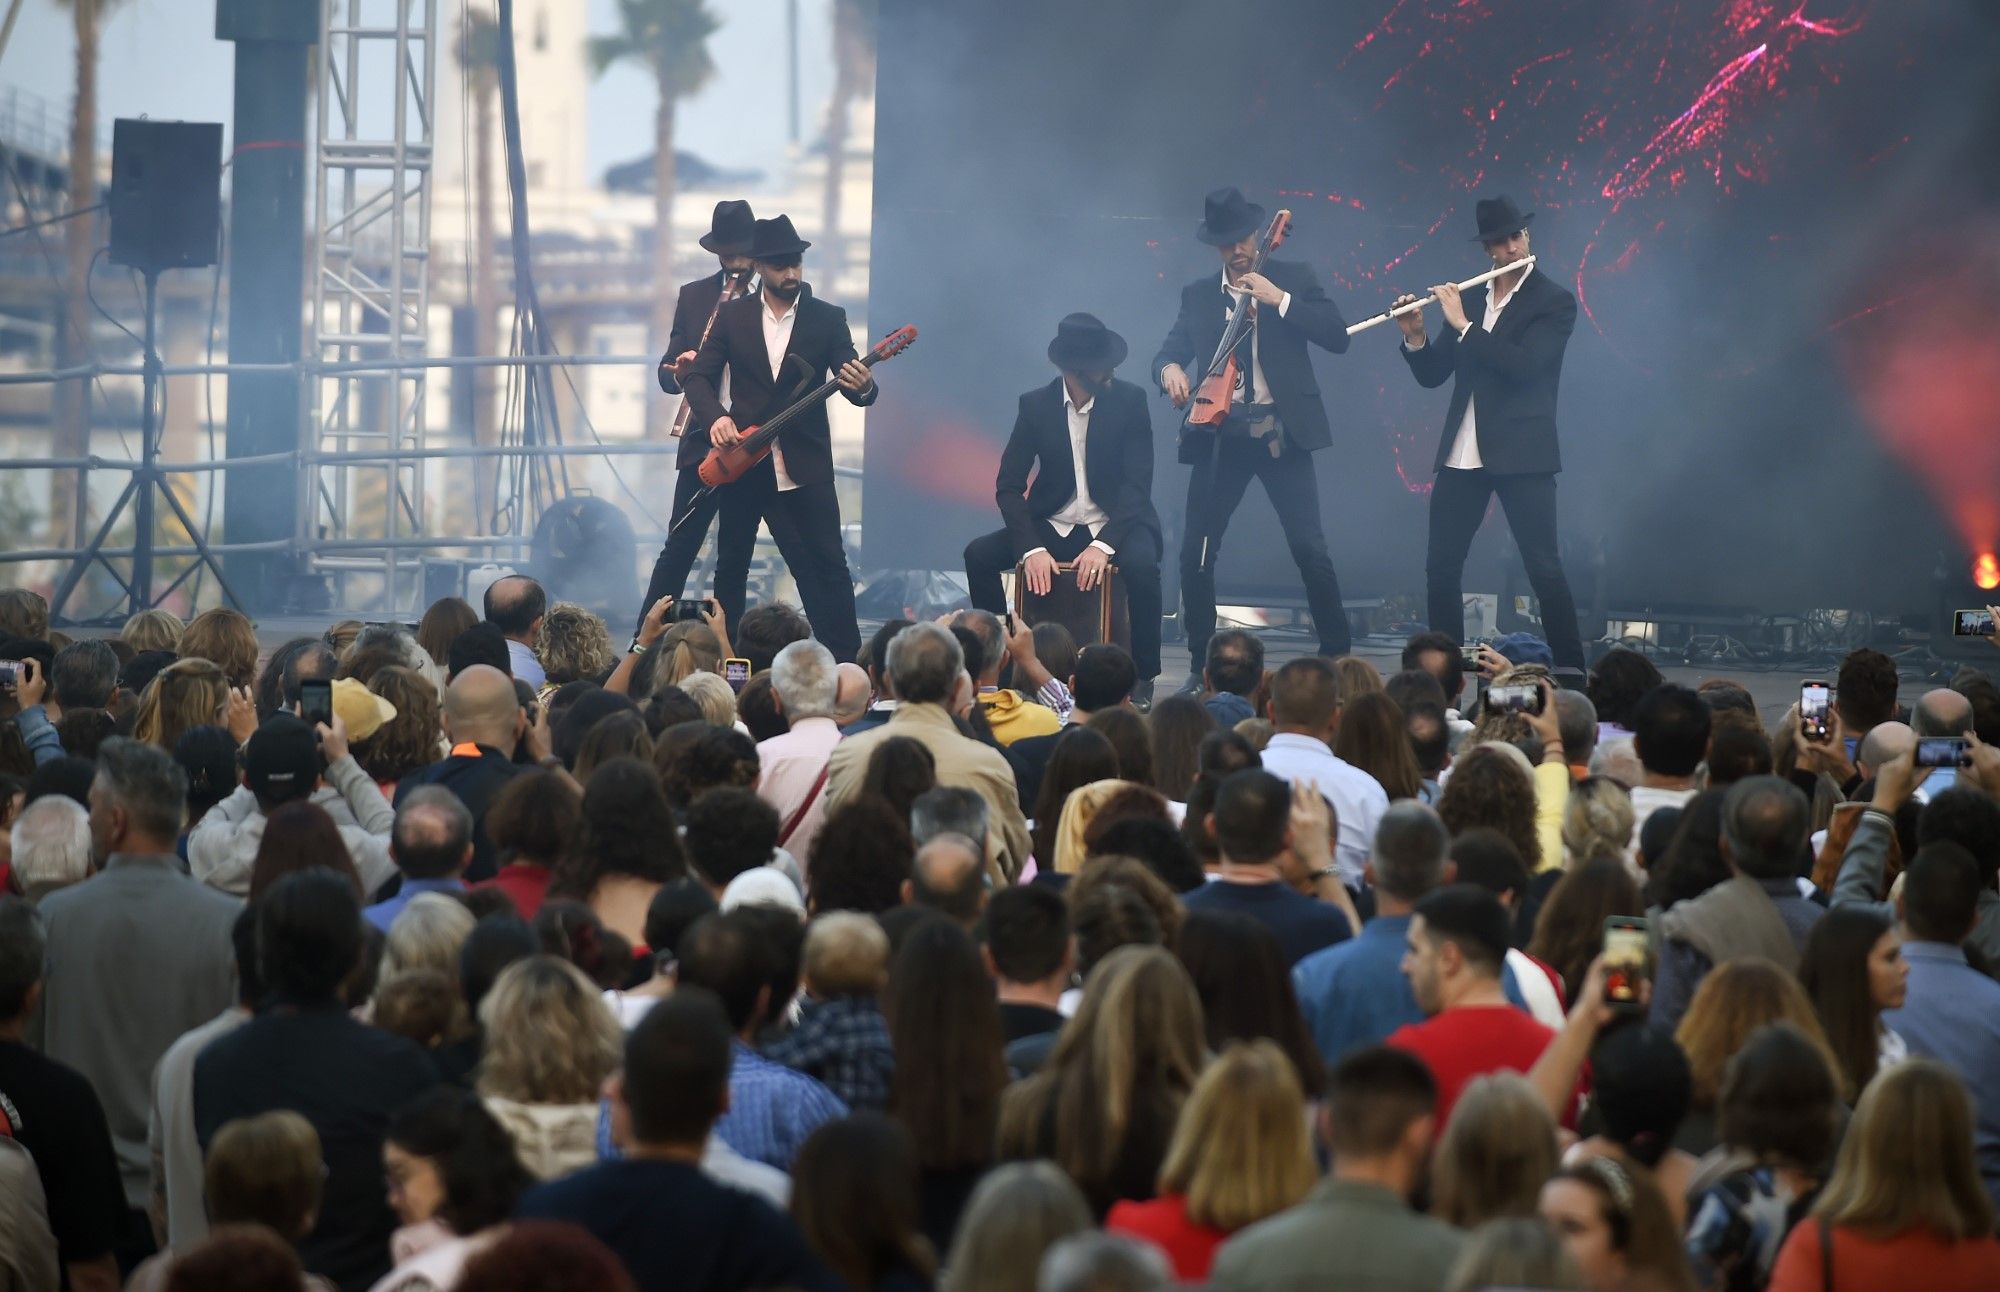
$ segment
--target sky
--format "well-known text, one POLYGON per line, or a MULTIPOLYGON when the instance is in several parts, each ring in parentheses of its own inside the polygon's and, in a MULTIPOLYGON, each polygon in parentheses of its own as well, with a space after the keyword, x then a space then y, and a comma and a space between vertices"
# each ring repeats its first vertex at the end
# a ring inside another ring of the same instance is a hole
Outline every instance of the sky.
MULTIPOLYGON (((124 0, 103 24, 99 112, 107 139, 113 118, 127 116, 230 122, 233 48, 213 38, 214 0, 124 0)), ((724 24, 710 43, 719 74, 704 92, 681 104, 679 146, 725 166, 776 170, 786 155, 788 133, 784 63, 787 0, 708 0, 724 24)), ((68 11, 51 0, 24 0, 15 31, 0 60, 0 114, 10 90, 41 97, 65 128, 74 79, 74 44, 68 11)), ((636 68, 618 67, 594 84, 590 101, 590 170, 594 182, 608 165, 650 154, 655 98, 649 76, 636 68)), ((829 31, 832 0, 796 0, 800 14, 801 136, 808 143, 817 134, 819 109, 832 84, 829 31)), ((593 34, 615 29, 616 0, 589 0, 593 34)), ((440 34, 455 30, 464 0, 438 0, 440 34)))

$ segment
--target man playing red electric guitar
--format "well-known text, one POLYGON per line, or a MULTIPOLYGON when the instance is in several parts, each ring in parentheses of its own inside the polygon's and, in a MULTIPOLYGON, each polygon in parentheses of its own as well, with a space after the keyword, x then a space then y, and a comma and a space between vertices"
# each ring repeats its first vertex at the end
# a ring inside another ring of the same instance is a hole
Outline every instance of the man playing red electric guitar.
MULTIPOLYGON (((802 254, 811 244, 798 237, 788 216, 757 220, 750 258, 763 286, 758 293, 722 305, 708 339, 680 380, 693 411, 686 437, 706 448, 735 446, 751 428, 768 421, 832 373, 849 403, 866 407, 879 392, 868 366, 860 361, 843 309, 812 296, 802 278, 802 254), (731 400, 725 409, 718 392, 727 369, 731 400)), ((698 512, 662 552, 645 605, 674 592, 692 564, 710 515, 730 491, 746 491, 791 569, 815 636, 841 660, 853 660, 860 648, 851 574, 845 557, 825 404, 817 402, 786 424, 772 453, 738 480, 700 497, 694 471, 683 470, 676 491, 675 516, 693 506, 698 512)))

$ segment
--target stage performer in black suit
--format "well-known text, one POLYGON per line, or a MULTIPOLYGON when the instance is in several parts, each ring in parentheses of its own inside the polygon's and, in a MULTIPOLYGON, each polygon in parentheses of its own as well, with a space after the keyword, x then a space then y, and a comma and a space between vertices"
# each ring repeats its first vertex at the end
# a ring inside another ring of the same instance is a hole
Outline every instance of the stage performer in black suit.
MULTIPOLYGON (((1457 377, 1433 468, 1437 477, 1430 501, 1427 570, 1429 627, 1458 639, 1463 629, 1462 577, 1465 561, 1492 494, 1498 493, 1540 607, 1545 636, 1557 667, 1585 668, 1574 601, 1560 561, 1556 516, 1556 475, 1561 468, 1555 412, 1565 347, 1576 322, 1577 300, 1548 274, 1531 265, 1462 293, 1450 282, 1434 287, 1445 325, 1438 337, 1427 339, 1421 310, 1401 315, 1402 351, 1418 383, 1429 389, 1457 377)), ((1503 195, 1476 203, 1477 237, 1495 267, 1513 264, 1530 256, 1529 214, 1524 215, 1503 195)))
MULTIPOLYGON (((694 411, 686 439, 728 447, 834 373, 848 402, 867 407, 879 393, 868 366, 860 362, 843 309, 812 296, 802 278, 802 254, 812 244, 798 237, 788 216, 757 220, 750 257, 763 286, 758 293, 724 304, 707 341, 681 379, 694 411), (726 407, 720 393, 726 369, 731 396, 726 407)), ((843 548, 826 404, 817 402, 782 430, 772 453, 740 480, 717 489, 695 506, 710 512, 723 497, 735 492, 763 518, 794 576, 815 636, 841 660, 854 660, 860 648, 851 574, 843 548)), ((689 567, 692 549, 677 538, 662 552, 645 605, 670 592, 689 567)), ((694 471, 683 471, 676 493, 676 516, 682 515, 700 484, 694 471)), ((697 534, 707 518, 699 513, 688 525, 697 534)))
POLYGON ((1016 423, 1003 452, 996 482, 996 497, 1005 527, 970 542, 964 554, 973 605, 1004 616, 1006 607, 1001 575, 1023 559, 1028 588, 1040 596, 1050 589, 1060 561, 1074 561, 1078 589, 1096 587, 1107 565, 1116 564, 1126 593, 1137 678, 1134 701, 1148 706, 1159 665, 1161 614, 1161 528, 1150 497, 1153 469, 1152 431, 1144 391, 1111 375, 1128 353, 1126 341, 1089 313, 1073 313, 1060 322, 1047 356, 1062 374, 1056 380, 1020 396, 1016 423), (1032 487, 1028 474, 1039 463, 1032 487))
MULTIPOLYGON (((1151 372, 1177 407, 1185 407, 1222 338, 1230 310, 1241 293, 1254 300, 1253 323, 1239 351, 1242 375, 1220 434, 1190 425, 1179 443, 1179 461, 1194 468, 1190 476, 1180 562, 1187 646, 1196 662, 1204 658, 1215 619, 1214 558, 1223 533, 1252 476, 1262 481, 1303 579, 1322 654, 1336 656, 1348 652, 1350 636, 1335 572, 1322 529, 1313 454, 1331 444, 1328 420, 1307 350, 1308 341, 1336 354, 1346 351, 1349 341, 1341 315, 1304 262, 1268 260, 1261 273, 1251 271, 1266 212, 1232 187, 1210 192, 1196 238, 1219 249, 1221 275, 1199 278, 1183 288, 1179 316, 1152 362, 1151 372), (1205 536, 1209 542, 1209 563, 1201 561, 1205 536)), ((1186 689, 1200 688, 1198 664, 1186 689)))
MULTIPOLYGON (((715 205, 710 232, 699 239, 699 246, 717 256, 721 270, 680 287, 668 347, 657 370, 660 387, 669 394, 683 394, 678 377, 693 363, 704 331, 726 286, 733 285, 739 297, 752 284, 753 272, 749 254, 756 221, 748 202, 726 200, 715 205)), ((731 626, 740 621, 745 605, 748 573, 760 519, 748 495, 725 492, 719 506, 720 520, 714 594, 731 626)), ((641 609, 651 606, 660 596, 680 597, 709 527, 705 517, 697 530, 693 523, 661 553, 652 578, 653 588, 641 609)), ((680 514, 683 497, 699 486, 694 474, 710 447, 705 436, 684 433, 676 456, 677 478, 674 516, 680 514)))

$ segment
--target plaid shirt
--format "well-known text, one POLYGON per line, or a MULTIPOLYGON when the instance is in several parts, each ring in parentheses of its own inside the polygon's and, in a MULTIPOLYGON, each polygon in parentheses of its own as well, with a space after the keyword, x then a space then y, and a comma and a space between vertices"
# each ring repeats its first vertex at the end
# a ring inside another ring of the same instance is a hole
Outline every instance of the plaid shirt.
POLYGON ((715 1125, 714 1132, 740 1155, 788 1172, 799 1148, 819 1125, 846 1116, 849 1108, 819 1081, 766 1059, 739 1041, 734 1044, 734 1056, 730 1080, 730 1109, 715 1125))
POLYGON ((764 1057, 817 1079, 853 1110, 885 1111, 890 1097, 894 1065, 893 1049, 884 1019, 874 997, 846 996, 807 1004, 800 1022, 789 1034, 765 1048, 764 1057))

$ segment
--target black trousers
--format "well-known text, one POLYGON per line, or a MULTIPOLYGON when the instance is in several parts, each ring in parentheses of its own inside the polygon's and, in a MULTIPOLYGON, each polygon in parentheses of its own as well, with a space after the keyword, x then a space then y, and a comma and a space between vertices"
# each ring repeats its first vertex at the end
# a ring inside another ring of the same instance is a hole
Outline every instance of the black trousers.
POLYGON ((1336 656, 1349 652, 1351 637, 1335 572, 1322 529, 1315 466, 1311 455, 1285 439, 1280 454, 1273 457, 1263 442, 1239 435, 1224 435, 1217 446, 1212 486, 1205 461, 1190 471, 1180 564, 1185 627, 1194 671, 1203 667, 1216 616, 1213 569, 1225 530, 1253 477, 1260 480, 1281 524, 1289 550, 1303 580, 1308 604, 1323 655, 1336 656), (1209 562, 1203 567, 1201 546, 1205 534, 1210 540, 1209 562))
MULTIPOLYGON (((861 641, 855 609, 852 574, 845 557, 836 485, 832 480, 778 492, 772 460, 767 457, 739 481, 721 488, 696 505, 704 511, 722 509, 727 531, 728 509, 721 496, 739 494, 732 502, 751 518, 751 535, 757 518, 767 526, 795 580, 815 637, 840 660, 852 661, 859 652, 861 641)), ((646 605, 682 585, 705 536, 706 516, 699 512, 682 533, 664 547, 656 565, 646 605)), ((676 481, 676 515, 681 514, 700 485, 695 471, 685 469, 676 481)), ((730 614, 731 630, 740 622, 740 614, 730 614)), ((740 607, 743 582, 734 588, 740 607)), ((718 601, 722 596, 722 577, 718 569, 718 601)))
MULTIPOLYGON (((1156 677, 1160 670, 1160 645, 1162 602, 1159 539, 1148 529, 1134 529, 1111 557, 1127 599, 1132 651, 1137 677, 1143 681, 1156 677)), ((1013 569, 1017 560, 1010 532, 1003 528, 974 540, 963 551, 972 605, 1004 617, 1008 610, 1001 574, 1013 569)), ((1068 536, 1059 535, 1047 520, 1035 521, 1037 540, 1057 562, 1073 560, 1093 541, 1087 528, 1077 525, 1068 536)))
MULTIPOLYGON (((687 582, 715 517, 721 516, 713 593, 732 627, 739 622, 745 608, 748 573, 761 516, 750 493, 730 485, 712 493, 696 505, 698 514, 666 542, 655 564, 639 614, 640 621, 660 596, 684 597, 687 582)), ((669 526, 685 512, 701 484, 694 466, 678 470, 669 526)))
POLYGON ((1483 469, 1470 470, 1440 469, 1431 497, 1428 528, 1427 589, 1430 628, 1460 639, 1464 621, 1462 590, 1463 569, 1473 541, 1485 515, 1489 499, 1497 493, 1520 552, 1528 580, 1539 602, 1544 631, 1556 665, 1583 669, 1585 662, 1574 600, 1561 564, 1556 521, 1556 483, 1554 473, 1496 475, 1483 469))

